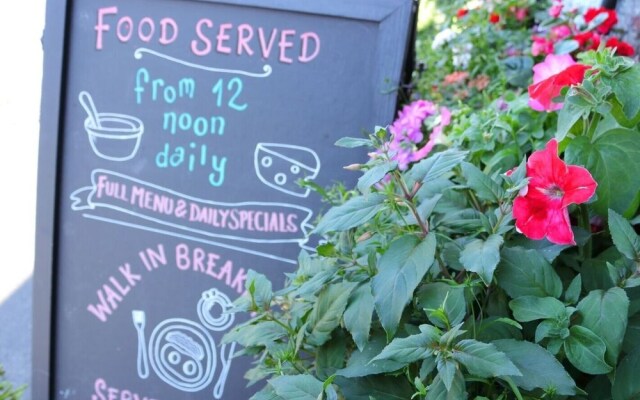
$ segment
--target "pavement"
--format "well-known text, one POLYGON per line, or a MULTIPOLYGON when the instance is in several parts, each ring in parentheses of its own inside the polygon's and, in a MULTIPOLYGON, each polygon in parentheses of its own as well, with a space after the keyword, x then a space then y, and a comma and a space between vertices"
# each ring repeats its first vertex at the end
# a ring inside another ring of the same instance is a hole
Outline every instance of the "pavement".
MULTIPOLYGON (((35 225, 37 160, 38 146, 40 96, 42 72, 42 48, 40 40, 44 30, 45 0, 25 0, 18 2, 3 2, 0 8, 0 50, 2 65, 0 81, 0 210, 2 217, 0 239, 0 329, 0 362, 7 371, 7 378, 16 385, 29 384, 31 375, 32 291, 31 275, 33 270, 35 225)), ((29 400, 31 396, 29 389, 22 399, 29 400)))

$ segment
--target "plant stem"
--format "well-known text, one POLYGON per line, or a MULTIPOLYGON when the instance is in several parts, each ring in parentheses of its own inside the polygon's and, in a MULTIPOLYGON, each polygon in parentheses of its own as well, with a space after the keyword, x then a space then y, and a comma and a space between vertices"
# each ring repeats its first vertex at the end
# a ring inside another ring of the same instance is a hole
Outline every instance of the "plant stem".
MULTIPOLYGON (((581 204, 579 207, 580 214, 579 219, 580 226, 584 229, 589 233, 591 232, 591 228, 588 208, 585 204, 581 204)), ((584 260, 592 257, 592 240, 590 235, 586 243, 580 247, 580 256, 582 260, 584 260)))
POLYGON ((443 275, 447 278, 453 280, 452 276, 447 269, 445 264, 439 252, 436 252, 436 259, 440 269, 443 275))
POLYGON ((413 195, 409 191, 401 175, 395 170, 394 176, 400 187, 404 195, 405 203, 409 208, 416 220, 421 229, 423 237, 427 236, 429 232, 429 229, 425 221, 423 221, 419 214, 418 210, 413 202, 413 195))
POLYGON ((594 137, 593 137, 601 119, 601 117, 599 113, 594 113, 594 115, 591 122, 588 126, 587 134, 586 134, 592 143, 594 139, 594 137))

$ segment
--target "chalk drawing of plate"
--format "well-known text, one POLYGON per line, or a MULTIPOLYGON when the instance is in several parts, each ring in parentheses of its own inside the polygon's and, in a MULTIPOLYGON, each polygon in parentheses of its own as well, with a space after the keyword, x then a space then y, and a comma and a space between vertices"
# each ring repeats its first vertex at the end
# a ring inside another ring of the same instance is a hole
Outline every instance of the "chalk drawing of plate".
POLYGON ((254 165, 256 174, 261 181, 266 185, 279 191, 298 197, 307 197, 311 189, 302 187, 298 182, 300 180, 310 180, 315 178, 318 174, 320 170, 320 159, 314 151, 308 148, 294 145, 270 143, 258 143, 254 153, 254 165))
POLYGON ((163 381, 177 389, 188 392, 195 392, 203 389, 211 383, 216 369, 217 357, 215 345, 213 339, 201 325, 186 319, 176 318, 165 320, 156 326, 150 338, 149 345, 149 354, 152 368, 163 381))

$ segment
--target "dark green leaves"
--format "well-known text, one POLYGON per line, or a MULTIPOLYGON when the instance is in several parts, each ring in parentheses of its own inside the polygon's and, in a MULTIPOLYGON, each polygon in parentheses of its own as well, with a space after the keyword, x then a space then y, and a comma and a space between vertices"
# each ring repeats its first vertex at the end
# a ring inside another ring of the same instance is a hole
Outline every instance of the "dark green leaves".
POLYGON ((520 376, 521 372, 509 359, 506 355, 497 349, 494 345, 473 340, 462 340, 455 346, 455 350, 452 353, 453 358, 463 364, 472 375, 485 378, 503 376, 520 376))
POLYGON ((501 253, 501 261, 496 272, 499 286, 503 288, 513 299, 522 296, 553 297, 558 298, 562 292, 562 283, 556 272, 543 256, 537 250, 527 250, 517 247, 515 248, 504 248, 501 253))
POLYGON ((493 279, 494 272, 500 260, 500 248, 503 242, 502 236, 493 234, 489 236, 486 240, 478 239, 474 239, 466 245, 461 253, 460 261, 467 270, 477 273, 486 285, 489 285, 493 279))
POLYGON ((433 353, 434 343, 437 344, 441 334, 437 328, 427 325, 420 326, 421 332, 418 334, 409 336, 405 338, 396 338, 387 346, 383 350, 373 361, 377 360, 386 359, 400 363, 407 364, 430 357, 433 353))
POLYGON ((323 392, 323 383, 312 376, 308 375, 284 375, 269 380, 269 383, 277 395, 288 400, 317 400, 318 396, 323 392))
POLYGON ((523 296, 509 302, 509 306, 512 310, 515 319, 521 322, 528 322, 540 319, 549 319, 558 318, 565 315, 565 307, 563 303, 552 297, 523 296))
POLYGON ((621 73, 617 74, 614 79, 605 80, 610 84, 614 94, 621 105, 625 116, 630 120, 634 118, 640 111, 640 98, 637 93, 640 93, 640 66, 637 64, 621 73))
POLYGON ((387 162, 373 167, 365 172, 359 179, 357 185, 358 190, 364 193, 368 191, 370 187, 379 182, 383 179, 388 172, 394 170, 397 166, 397 162, 393 161, 394 162, 387 162))
POLYGON ((405 306, 409 303, 417 286, 434 261, 436 242, 436 237, 434 233, 429 233, 426 238, 422 240, 413 235, 406 235, 394 241, 380 259, 378 269, 378 274, 374 276, 372 284, 376 311, 385 330, 389 336, 393 336, 396 330, 405 306))
POLYGON ((311 332, 307 340, 310 343, 317 346, 324 344, 330 337, 332 332, 339 324, 345 310, 350 295, 356 284, 344 282, 340 284, 329 285, 320 292, 313 308, 311 316, 309 321, 311 332))
POLYGON ((640 381, 638 378, 638 371, 640 371, 640 353, 639 349, 635 349, 635 351, 624 358, 619 365, 616 371, 615 378, 613 385, 612 392, 613 400, 636 400, 640 398, 640 381))
POLYGON ((624 290, 620 288, 615 287, 606 291, 600 290, 596 290, 591 292, 583 299, 578 303, 577 308, 582 317, 581 325, 587 328, 596 334, 606 344, 606 359, 609 365, 616 365, 626 330, 628 318, 629 301, 624 290))
POLYGON ((478 168, 472 164, 464 162, 466 163, 462 163, 462 173, 466 180, 468 186, 476 193, 477 197, 483 200, 493 202, 497 202, 504 197, 505 193, 501 185, 496 182, 478 168))
POLYGON ((589 170, 598 184, 596 192, 597 198, 593 205, 595 211, 601 215, 606 215, 609 207, 621 215, 629 208, 637 195, 640 184, 640 136, 637 131, 622 129, 613 129, 601 135, 591 143, 588 137, 582 136, 575 138, 569 143, 565 152, 565 161, 571 164, 581 165, 589 170))
POLYGON ((371 290, 371 283, 367 281, 354 290, 352 294, 344 314, 344 321, 346 329, 350 332, 359 350, 363 350, 367 342, 371 325, 374 308, 374 299, 371 290))
POLYGON ((567 357, 572 364, 581 371, 590 374, 604 374, 611 371, 612 367, 607 364, 604 359, 606 348, 605 343, 594 333, 590 330, 578 325, 570 327, 570 335, 564 343, 564 347, 567 357))
POLYGON ((527 390, 532 390, 537 388, 544 389, 553 389, 557 395, 572 395, 576 394, 576 388, 575 383, 559 361, 551 354, 539 345, 529 342, 510 339, 497 340, 493 342, 497 349, 505 354, 521 372, 523 376, 515 376, 511 378, 517 386, 527 390))
POLYGON ((412 168, 407 174, 408 187, 412 187, 414 183, 419 182, 426 183, 437 179, 449 172, 457 165, 465 159, 467 152, 454 149, 449 149, 435 154, 421 161, 412 167, 412 168))
POLYGON ((640 261, 640 237, 635 232, 629 221, 614 211, 609 209, 609 227, 613 241, 618 251, 628 258, 635 261, 640 261))
POLYGON ((331 231, 343 231, 363 224, 367 222, 381 210, 383 209, 386 196, 380 194, 375 193, 365 196, 358 196, 351 199, 342 205, 331 208, 323 217, 313 232, 321 234, 331 231))

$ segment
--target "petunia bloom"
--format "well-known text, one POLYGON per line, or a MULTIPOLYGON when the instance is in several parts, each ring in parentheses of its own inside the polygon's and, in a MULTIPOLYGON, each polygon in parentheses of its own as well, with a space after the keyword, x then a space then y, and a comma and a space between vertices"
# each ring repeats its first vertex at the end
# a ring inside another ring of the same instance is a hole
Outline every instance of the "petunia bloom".
POLYGON ((635 52, 634 48, 630 44, 615 37, 611 37, 606 41, 605 47, 611 48, 615 48, 617 55, 624 56, 634 56, 635 52))
POLYGON ((533 35, 532 38, 532 45, 531 52, 533 56, 544 55, 550 54, 554 52, 554 43, 552 40, 542 37, 533 35))
POLYGON ((587 32, 576 34, 574 35, 573 39, 577 41, 581 50, 584 51, 591 50, 595 50, 599 47, 601 40, 600 35, 593 31, 587 31, 587 32))
POLYGON ((528 87, 529 99, 529 106, 536 111, 555 111, 562 108, 562 103, 554 103, 553 99, 559 96, 563 88, 572 85, 580 84, 583 81, 585 73, 591 66, 576 63, 569 54, 560 55, 548 54, 544 62, 537 64, 533 67, 534 74, 533 79, 533 84, 528 87))
POLYGON ((515 198, 513 206, 513 215, 516 221, 516 229, 530 239, 540 240, 546 237, 552 243, 564 245, 575 244, 568 211, 569 205, 583 203, 589 200, 595 192, 597 184, 588 170, 582 167, 574 165, 568 165, 558 157, 558 142, 554 138, 547 143, 545 149, 536 151, 529 157, 526 167, 529 180, 526 193, 515 198))
POLYGON ((607 15, 606 19, 596 28, 599 33, 605 35, 610 32, 611 28, 618 22, 617 14, 615 10, 608 9, 603 7, 598 8, 590 8, 585 12, 584 16, 584 20, 589 23, 599 15, 603 13, 607 15))

